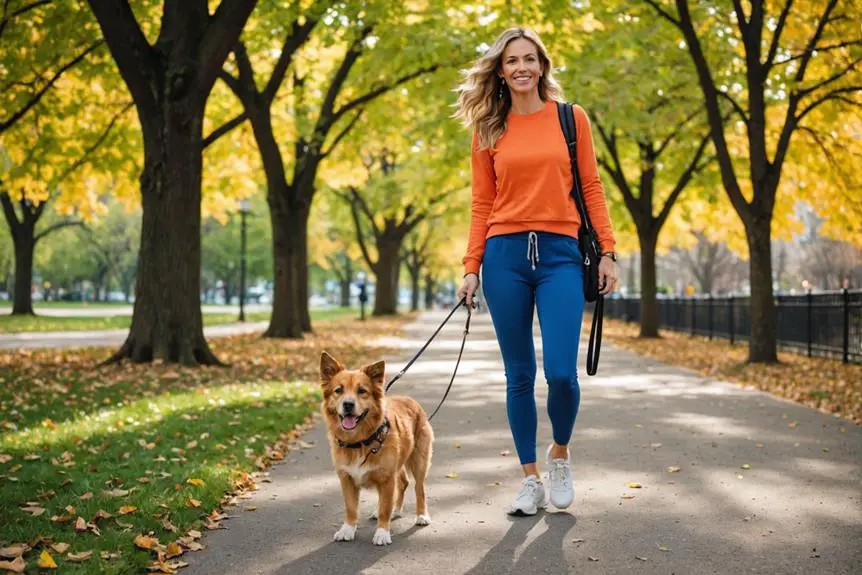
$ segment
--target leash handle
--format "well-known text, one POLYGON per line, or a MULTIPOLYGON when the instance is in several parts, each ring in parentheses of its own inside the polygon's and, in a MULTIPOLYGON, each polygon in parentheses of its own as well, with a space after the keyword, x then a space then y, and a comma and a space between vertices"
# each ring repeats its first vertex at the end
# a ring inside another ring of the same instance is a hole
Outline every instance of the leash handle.
POLYGON ((601 346, 603 319, 604 296, 599 295, 595 303, 592 321, 591 331, 589 340, 587 357, 586 359, 588 375, 592 376, 597 373, 599 359, 601 346))
MULTIPOLYGON (((461 306, 466 304, 466 296, 459 301, 459 302, 452 310, 430 338, 397 375, 392 378, 387 384, 385 388, 387 392, 394 383, 401 378, 430 344, 453 315, 461 306)), ((468 315, 467 326, 469 329, 470 310, 468 305, 468 315)))

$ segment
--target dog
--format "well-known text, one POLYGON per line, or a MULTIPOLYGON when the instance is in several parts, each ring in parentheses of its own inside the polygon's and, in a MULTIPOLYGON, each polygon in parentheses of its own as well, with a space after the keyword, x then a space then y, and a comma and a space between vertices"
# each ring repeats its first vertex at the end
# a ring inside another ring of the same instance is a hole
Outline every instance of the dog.
POLYGON ((373 537, 374 545, 388 545, 392 543, 390 526, 391 520, 400 516, 410 475, 414 479, 416 500, 416 525, 423 526, 430 524, 425 492, 425 484, 432 458, 433 431, 425 411, 414 399, 403 396, 384 396, 385 361, 379 361, 364 366, 357 370, 348 370, 324 350, 320 360, 320 379, 323 395, 321 411, 328 428, 328 437, 333 463, 340 481, 345 507, 344 524, 333 536, 334 541, 353 541, 358 527, 359 492, 363 488, 377 489, 378 509, 372 519, 377 519, 377 529, 373 537))

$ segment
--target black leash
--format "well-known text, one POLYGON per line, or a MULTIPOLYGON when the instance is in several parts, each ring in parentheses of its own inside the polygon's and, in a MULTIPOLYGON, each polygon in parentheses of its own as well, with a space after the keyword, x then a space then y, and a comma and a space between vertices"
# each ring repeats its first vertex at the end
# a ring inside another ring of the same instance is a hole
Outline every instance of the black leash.
POLYGON ((588 352, 586 360, 588 376, 596 375, 600 353, 602 336, 604 296, 600 294, 595 303, 592 320, 591 332, 589 337, 588 352))
MULTIPOLYGON (((401 378, 412 365, 427 348, 456 311, 463 305, 466 305, 466 297, 460 300, 430 338, 398 374, 389 381, 384 389, 387 393, 390 388, 397 380, 401 378)), ((446 391, 443 397, 437 407, 428 418, 430 421, 443 405, 449 393, 457 373, 458 368, 462 357, 467 335, 468 336, 472 312, 470 306, 467 306, 468 315, 466 321, 459 353, 454 370, 446 391)))

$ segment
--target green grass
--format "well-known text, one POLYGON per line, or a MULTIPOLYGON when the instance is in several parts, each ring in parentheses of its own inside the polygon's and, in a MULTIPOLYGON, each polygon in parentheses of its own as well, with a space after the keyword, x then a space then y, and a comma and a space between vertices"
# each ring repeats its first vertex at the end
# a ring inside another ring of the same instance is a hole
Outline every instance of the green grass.
POLYGON ((221 507, 224 495, 237 489, 236 481, 259 468, 316 408, 319 402, 318 372, 320 351, 326 349, 351 366, 391 350, 369 347, 376 336, 395 334, 410 314, 397 318, 374 318, 364 322, 329 311, 321 316, 314 332, 301 340, 273 340, 250 334, 211 339, 214 354, 230 363, 230 367, 181 368, 173 365, 121 365, 98 367, 110 349, 0 351, 0 548, 46 538, 24 556, 29 574, 41 573, 37 565, 40 552, 47 549, 63 574, 111 574, 142 573, 156 554, 135 547, 136 536, 151 534, 165 546, 187 535, 192 529, 204 532, 208 515, 221 507), (97 526, 101 534, 75 531, 77 518, 97 526), (94 552, 83 563, 72 563, 67 553, 94 552), (36 517, 21 508, 33 503, 45 510, 36 517), (71 545, 63 554, 49 549, 51 542, 71 545), (96 519, 99 510, 112 514, 109 518, 96 519), (124 515, 120 511, 124 505, 135 509, 124 515), (102 554, 117 554, 107 560, 102 554))
MULTIPOLYGON (((116 329, 128 329, 131 324, 131 316, 84 317, 80 316, 61 317, 53 316, 22 316, 0 315, 0 333, 10 334, 28 332, 77 331, 116 329)), ((357 309, 334 307, 336 308, 311 309, 312 320, 336 317, 341 317, 359 313, 357 309)), ((238 314, 234 312, 226 313, 205 313, 203 317, 205 326, 236 323, 238 314)), ((246 322, 268 321, 270 317, 270 311, 246 313, 246 322)))

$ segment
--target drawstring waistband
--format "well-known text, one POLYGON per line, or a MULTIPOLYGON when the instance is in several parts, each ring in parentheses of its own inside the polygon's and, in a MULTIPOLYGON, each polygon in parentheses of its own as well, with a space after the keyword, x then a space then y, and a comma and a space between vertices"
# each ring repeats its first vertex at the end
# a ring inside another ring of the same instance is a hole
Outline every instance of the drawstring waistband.
POLYGON ((531 231, 528 235, 528 241, 527 258, 531 263, 532 270, 536 270, 536 264, 539 260, 538 245, 538 237, 536 233, 531 231))

